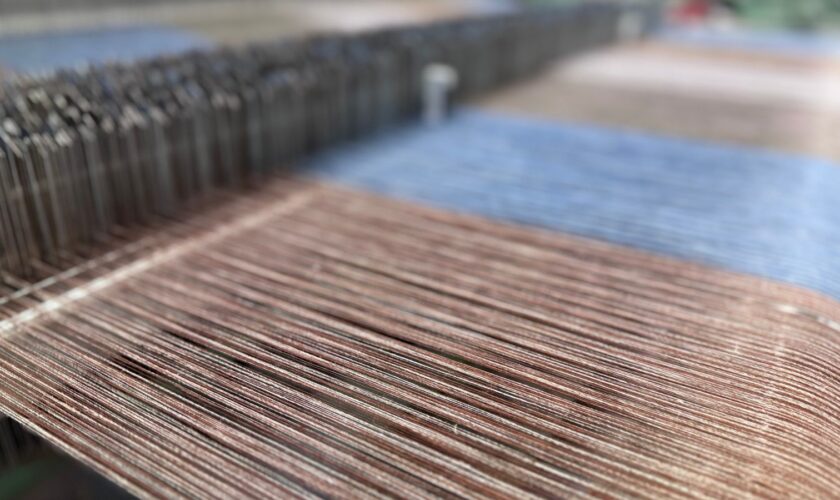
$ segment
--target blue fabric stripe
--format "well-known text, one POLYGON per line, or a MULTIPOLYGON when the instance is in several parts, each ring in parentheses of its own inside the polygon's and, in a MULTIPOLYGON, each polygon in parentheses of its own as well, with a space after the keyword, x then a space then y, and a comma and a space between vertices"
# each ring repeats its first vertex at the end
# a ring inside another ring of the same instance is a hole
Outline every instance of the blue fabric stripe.
POLYGON ((159 55, 172 54, 196 48, 210 46, 209 42, 198 36, 173 28, 158 26, 130 26, 124 27, 53 33, 12 36, 0 38, 0 65, 12 70, 20 72, 39 73, 75 67, 86 64, 95 64, 113 61, 130 61, 159 55))
POLYGON ((466 111, 439 128, 410 127, 315 158, 308 165, 314 175, 390 195, 460 211, 561 230, 805 286, 840 298, 840 167, 816 159, 589 127, 523 119, 466 111))
POLYGON ((833 57, 840 56, 840 39, 837 35, 813 33, 800 33, 789 31, 740 30, 726 31, 718 29, 700 28, 669 28, 661 31, 656 37, 669 43, 720 49, 727 49, 766 52, 773 52, 787 55, 833 57))

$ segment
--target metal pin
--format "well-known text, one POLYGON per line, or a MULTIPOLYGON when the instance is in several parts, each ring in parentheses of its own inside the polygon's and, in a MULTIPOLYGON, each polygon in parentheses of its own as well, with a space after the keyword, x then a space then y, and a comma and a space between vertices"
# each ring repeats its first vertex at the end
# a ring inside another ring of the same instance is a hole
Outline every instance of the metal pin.
POLYGON ((424 120, 427 125, 436 125, 441 123, 445 119, 448 114, 449 102, 451 92, 458 85, 458 75, 452 67, 444 64, 431 64, 423 71, 423 98, 424 120))
POLYGON ((69 248, 109 235, 118 226, 149 222, 157 215, 174 216, 183 203, 203 198, 217 186, 235 186, 264 175, 293 160, 337 142, 391 126, 405 116, 421 114, 429 124, 442 121, 454 102, 538 70, 556 56, 611 40, 623 31, 626 37, 651 28, 650 11, 614 4, 599 4, 434 23, 418 27, 386 29, 368 33, 335 35, 172 56, 133 64, 113 64, 82 71, 64 71, 49 77, 21 78, 0 85, 0 154, 0 270, 26 275, 37 261, 54 261, 69 248))

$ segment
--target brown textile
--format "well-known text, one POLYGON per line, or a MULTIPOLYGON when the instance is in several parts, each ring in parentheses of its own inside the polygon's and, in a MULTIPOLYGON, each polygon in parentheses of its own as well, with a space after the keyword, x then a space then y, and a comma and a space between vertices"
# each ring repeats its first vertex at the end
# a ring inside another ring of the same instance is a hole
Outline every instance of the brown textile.
POLYGON ((840 318, 838 304, 812 292, 581 239, 446 213, 325 186, 284 181, 234 206, 240 214, 221 223, 186 224, 189 235, 84 284, 71 278, 63 295, 59 285, 38 291, 40 304, 0 323, 0 408, 138 495, 153 497, 403 496, 492 496, 518 498, 575 494, 720 497, 827 497, 838 492, 840 318))

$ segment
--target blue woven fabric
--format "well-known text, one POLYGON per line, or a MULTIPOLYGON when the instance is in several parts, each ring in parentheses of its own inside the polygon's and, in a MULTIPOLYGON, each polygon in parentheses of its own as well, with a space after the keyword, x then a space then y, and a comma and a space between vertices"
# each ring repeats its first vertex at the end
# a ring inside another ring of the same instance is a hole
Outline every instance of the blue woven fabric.
POLYGON ((840 298, 840 167, 820 160, 733 147, 727 147, 597 128, 536 121, 467 111, 440 128, 415 127, 393 132, 377 140, 352 145, 312 160, 309 166, 317 176, 390 195, 450 209, 551 228, 802 285, 840 298))
POLYGON ((732 49, 765 52, 772 52, 790 55, 834 57, 840 56, 840 37, 835 35, 808 33, 800 33, 789 31, 766 31, 752 30, 728 31, 705 28, 672 28, 663 30, 657 35, 660 39, 670 43, 720 49, 732 49))
POLYGON ((171 54, 195 48, 209 46, 207 42, 200 37, 177 29, 157 26, 133 26, 126 27, 57 33, 14 36, 0 38, 0 66, 19 72, 40 73, 87 64, 93 64, 111 61, 129 61, 158 55, 171 54))

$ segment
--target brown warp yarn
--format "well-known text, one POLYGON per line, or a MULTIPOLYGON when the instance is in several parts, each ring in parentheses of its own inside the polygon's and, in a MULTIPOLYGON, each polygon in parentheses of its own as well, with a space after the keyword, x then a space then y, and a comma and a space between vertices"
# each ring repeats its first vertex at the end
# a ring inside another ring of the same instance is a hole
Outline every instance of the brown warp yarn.
POLYGON ((507 497, 557 496, 828 497, 840 491, 840 441, 839 404, 840 310, 835 302, 803 290, 589 241, 442 212, 321 185, 285 181, 238 205, 240 216, 200 230, 92 281, 69 283, 31 310, 5 320, 0 346, 0 409, 142 497, 376 496, 507 497))

